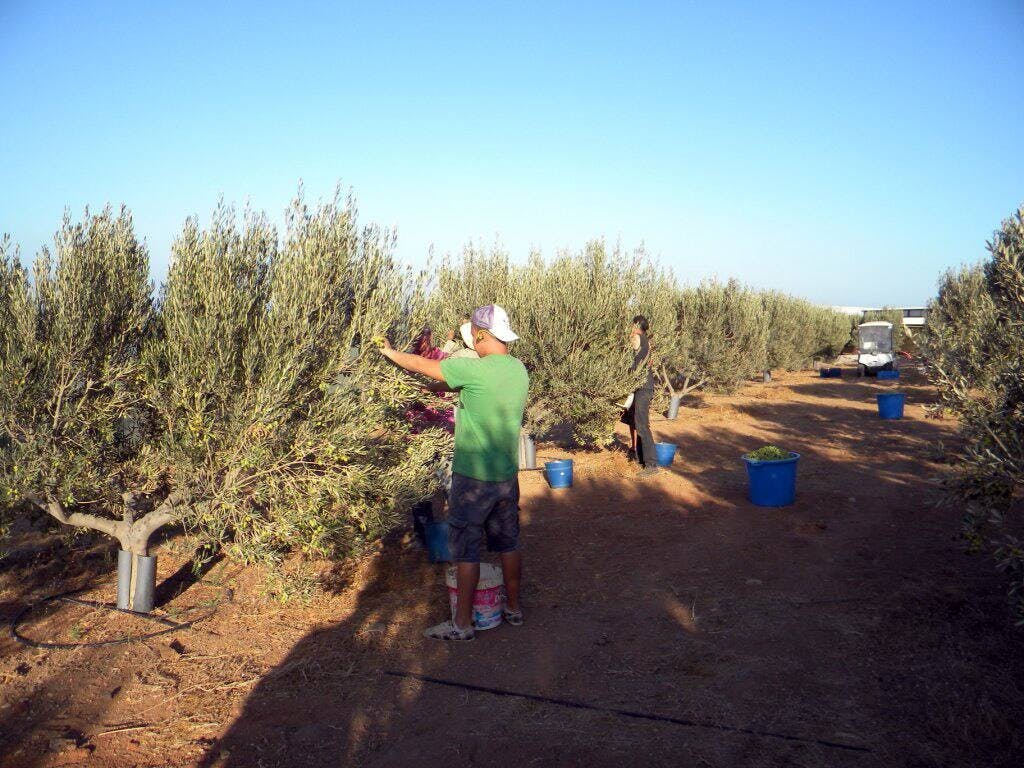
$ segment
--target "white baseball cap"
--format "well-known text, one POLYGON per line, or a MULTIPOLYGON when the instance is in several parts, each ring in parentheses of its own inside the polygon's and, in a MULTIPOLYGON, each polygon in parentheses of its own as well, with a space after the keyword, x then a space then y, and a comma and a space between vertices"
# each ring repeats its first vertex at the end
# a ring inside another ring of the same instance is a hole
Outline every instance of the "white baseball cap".
POLYGON ((491 304, 480 307, 473 312, 471 319, 471 324, 479 328, 485 329, 501 341, 507 343, 515 341, 519 338, 511 329, 507 313, 500 305, 491 304))

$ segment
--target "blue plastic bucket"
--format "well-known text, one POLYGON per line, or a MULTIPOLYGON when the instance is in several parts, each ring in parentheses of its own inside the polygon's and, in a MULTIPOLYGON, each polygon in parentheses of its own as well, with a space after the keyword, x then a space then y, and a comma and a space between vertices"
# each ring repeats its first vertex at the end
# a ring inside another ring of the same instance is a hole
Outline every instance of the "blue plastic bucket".
POLYGON ((790 452, 790 458, 774 461, 759 461, 743 457, 747 470, 749 482, 749 499, 755 505, 765 507, 780 507, 794 503, 796 492, 797 463, 800 457, 798 453, 790 452))
POLYGON ((449 527, 447 521, 429 522, 426 527, 426 541, 429 560, 433 563, 452 561, 449 544, 449 527))
POLYGON ((900 375, 898 370, 882 370, 877 373, 877 379, 882 380, 892 380, 899 379, 900 375))
POLYGON ((573 461, 571 460, 561 460, 545 462, 545 473, 550 487, 554 489, 559 489, 572 487, 573 483, 573 461))
POLYGON ((665 443, 656 443, 656 454, 657 464, 661 467, 667 467, 672 464, 678 448, 677 444, 665 443))
POLYGON ((899 419, 903 418, 906 393, 885 393, 876 395, 879 415, 882 419, 899 419))

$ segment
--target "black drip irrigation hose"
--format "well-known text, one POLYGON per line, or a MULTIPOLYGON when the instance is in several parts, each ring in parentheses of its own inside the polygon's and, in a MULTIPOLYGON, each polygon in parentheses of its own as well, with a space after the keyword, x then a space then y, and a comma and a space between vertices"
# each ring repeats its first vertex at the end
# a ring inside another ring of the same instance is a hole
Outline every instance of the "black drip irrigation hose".
POLYGON ((776 732, 704 722, 597 705, 534 694, 524 693, 448 680, 403 671, 383 670, 386 675, 475 692, 485 693, 497 696, 516 698, 575 709, 586 710, 636 719, 674 724, 685 727, 716 730, 724 732, 757 736, 799 743, 813 744, 830 748, 863 753, 872 753, 871 749, 867 747, 776 732))
MULTIPOLYGON (((220 603, 204 614, 185 622, 176 622, 166 617, 119 608, 112 604, 80 599, 71 596, 81 593, 85 589, 79 589, 53 595, 25 607, 11 620, 9 625, 12 636, 18 642, 31 648, 66 650, 109 646, 134 643, 190 628, 195 624, 213 616, 218 610, 220 603), (113 613, 122 613, 164 625, 166 629, 134 636, 94 642, 56 643, 35 640, 22 634, 18 628, 31 612, 43 605, 55 601, 109 611, 113 613)), ((228 603, 233 599, 232 589, 224 589, 228 603)))

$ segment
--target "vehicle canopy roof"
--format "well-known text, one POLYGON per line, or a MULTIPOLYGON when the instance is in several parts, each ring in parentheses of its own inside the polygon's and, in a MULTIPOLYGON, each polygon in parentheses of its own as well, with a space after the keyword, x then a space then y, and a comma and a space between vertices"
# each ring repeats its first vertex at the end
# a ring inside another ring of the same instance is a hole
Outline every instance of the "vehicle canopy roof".
POLYGON ((885 321, 872 321, 863 323, 858 326, 859 328, 872 327, 887 327, 892 328, 892 323, 885 321))

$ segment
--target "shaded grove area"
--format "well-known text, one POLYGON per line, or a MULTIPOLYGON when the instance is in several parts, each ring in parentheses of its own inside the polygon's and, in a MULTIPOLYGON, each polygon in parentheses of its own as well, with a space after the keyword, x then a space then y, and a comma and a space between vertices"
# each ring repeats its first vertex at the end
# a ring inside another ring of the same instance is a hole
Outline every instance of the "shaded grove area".
MULTIPOLYGON (((656 437, 680 443, 673 470, 645 483, 634 480, 621 452, 576 455, 576 488, 551 492, 537 472, 522 475, 527 624, 480 633, 473 644, 451 646, 421 639, 420 630, 446 613, 442 572, 398 535, 349 566, 322 565, 320 592, 279 605, 264 598, 258 573, 221 561, 198 581, 163 590, 163 612, 182 620, 216 610, 192 629, 136 644, 73 650, 39 650, 0 640, 0 765, 34 767, 72 764, 231 767, 266 766, 547 765, 868 766, 1019 765, 1024 757, 1018 725, 1024 712, 1024 632, 1014 629, 1005 604, 1005 586, 987 558, 966 555, 957 536, 959 511, 938 506, 940 478, 956 445, 955 423, 924 418, 931 389, 913 374, 903 380, 908 419, 880 423, 872 398, 892 384, 854 379, 826 380, 805 373, 784 375, 730 397, 701 396, 675 422, 655 421, 656 437), (798 502, 782 510, 762 510, 747 503, 740 454, 768 441, 802 453, 798 502)), ((0 568, 0 613, 9 618, 29 600, 75 587, 109 600, 113 589, 111 548, 101 541, 66 543, 40 531, 25 531, 0 568)), ((128 627, 80 606, 61 606, 30 621, 24 632, 82 641, 115 635, 128 627)), ((160 577, 170 576, 185 559, 169 549, 162 556, 160 577)), ((546 457, 568 454, 542 445, 546 457)))

